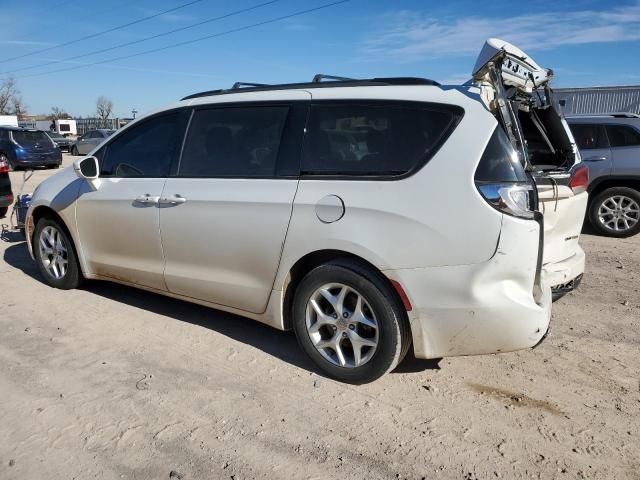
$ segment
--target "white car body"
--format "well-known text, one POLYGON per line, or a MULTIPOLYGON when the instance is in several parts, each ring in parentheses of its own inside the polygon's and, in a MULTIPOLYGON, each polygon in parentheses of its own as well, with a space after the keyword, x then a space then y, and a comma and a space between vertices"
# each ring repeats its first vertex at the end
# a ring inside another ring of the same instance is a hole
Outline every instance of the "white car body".
MULTIPOLYGON (((273 180, 265 179, 100 178, 92 180, 81 179, 71 167, 39 184, 28 213, 29 248, 33 253, 32 234, 35 222, 50 208, 64 222, 76 247, 82 272, 86 278, 115 281, 246 316, 280 329, 289 328, 285 305, 288 285, 299 262, 318 252, 345 252, 374 266, 390 280, 399 283, 410 303, 408 314, 416 357, 423 358, 501 352, 534 346, 544 337, 550 320, 551 296, 549 287, 540 281, 540 225, 536 221, 503 214, 487 204, 474 184, 474 173, 490 137, 499 124, 484 106, 475 87, 419 86, 375 86, 340 88, 312 88, 233 93, 188 99, 168 108, 178 108, 277 101, 318 102, 358 101, 423 102, 451 105, 464 109, 463 119, 427 165, 408 177, 392 181, 294 178, 273 180), (147 193, 153 199, 181 194, 189 200, 174 208, 133 208, 132 201, 147 193), (323 214, 331 217, 340 206, 335 197, 343 203, 343 218, 323 222, 323 214)), ((108 139, 107 144, 145 120, 142 116, 108 139)))

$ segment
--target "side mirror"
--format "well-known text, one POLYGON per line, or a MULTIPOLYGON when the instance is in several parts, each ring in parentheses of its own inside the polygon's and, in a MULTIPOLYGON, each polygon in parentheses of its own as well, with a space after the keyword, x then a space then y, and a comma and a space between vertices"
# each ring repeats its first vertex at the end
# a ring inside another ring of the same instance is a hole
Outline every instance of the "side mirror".
POLYGON ((75 161, 73 165, 77 175, 82 178, 90 180, 96 180, 99 176, 99 166, 98 161, 96 157, 90 156, 75 161))

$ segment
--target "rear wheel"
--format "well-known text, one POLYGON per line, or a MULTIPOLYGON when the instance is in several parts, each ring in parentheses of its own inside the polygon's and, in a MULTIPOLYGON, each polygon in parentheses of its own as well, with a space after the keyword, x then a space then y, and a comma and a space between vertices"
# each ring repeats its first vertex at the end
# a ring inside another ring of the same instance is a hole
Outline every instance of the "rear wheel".
POLYGON ((598 232, 604 235, 615 237, 628 237, 637 234, 640 230, 640 192, 634 189, 626 187, 614 187, 605 190, 597 195, 590 203, 589 210, 589 218, 592 225, 598 232))
POLYGON ((72 242, 63 227, 55 219, 43 218, 37 222, 33 238, 33 249, 38 267, 46 283, 53 287, 63 289, 75 289, 82 283, 82 277, 76 253, 72 242))
POLYGON ((71 155, 76 156, 80 155, 79 154, 78 150, 76 146, 73 146, 70 151, 71 155))
POLYGON ((405 312, 388 282, 380 273, 350 260, 339 260, 316 267, 305 276, 296 290, 293 305, 293 326, 301 347, 320 369, 330 377, 349 383, 360 384, 373 381, 395 368, 407 353, 410 345, 409 327, 405 312))

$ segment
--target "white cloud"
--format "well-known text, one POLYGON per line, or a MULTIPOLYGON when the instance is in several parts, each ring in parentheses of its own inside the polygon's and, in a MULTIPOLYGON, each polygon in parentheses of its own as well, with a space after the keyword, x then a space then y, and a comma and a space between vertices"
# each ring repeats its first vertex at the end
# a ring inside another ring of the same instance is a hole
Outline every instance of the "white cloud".
POLYGON ((600 11, 556 11, 500 18, 470 16, 447 20, 436 19, 414 11, 404 11, 388 14, 380 19, 385 26, 371 35, 364 45, 364 52, 370 58, 381 58, 403 61, 457 55, 477 54, 487 38, 498 37, 515 44, 524 49, 538 50, 555 48, 568 45, 630 41, 640 40, 640 0, 632 5, 614 7, 600 11))
POLYGON ((22 40, 4 40, 0 39, 0 45, 8 45, 31 46, 51 46, 55 43, 47 42, 36 41, 22 40))

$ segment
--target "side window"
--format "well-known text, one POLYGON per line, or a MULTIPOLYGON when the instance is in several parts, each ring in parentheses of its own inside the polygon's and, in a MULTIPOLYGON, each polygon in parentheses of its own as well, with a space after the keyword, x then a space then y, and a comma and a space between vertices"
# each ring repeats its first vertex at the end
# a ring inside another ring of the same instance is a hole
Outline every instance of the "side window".
POLYGON ((179 168, 178 175, 184 177, 254 177, 274 176, 281 140, 289 109, 285 106, 258 106, 254 107, 233 107, 196 110, 191 122, 179 168))
POLYGON ((589 124, 572 124, 570 127, 579 149, 582 150, 609 148, 605 134, 604 129, 601 125, 589 124))
POLYGON ((312 106, 305 139, 302 166, 302 174, 339 175, 369 175, 385 176, 402 175, 427 162, 449 135, 462 115, 462 110, 454 107, 436 106, 415 107, 390 104, 378 106, 354 104, 350 105, 318 105, 312 106))
POLYGON ((607 125, 606 128, 610 143, 612 147, 621 147, 640 146, 640 133, 630 126, 616 125, 607 125))
POLYGON ((107 144, 101 164, 101 176, 110 177, 137 177, 160 178, 168 176, 173 162, 177 160, 182 142, 188 111, 178 111, 154 117, 128 129, 107 144))

